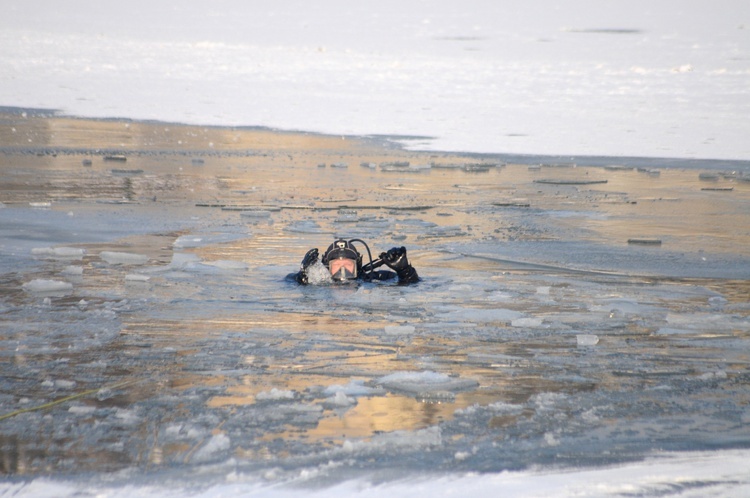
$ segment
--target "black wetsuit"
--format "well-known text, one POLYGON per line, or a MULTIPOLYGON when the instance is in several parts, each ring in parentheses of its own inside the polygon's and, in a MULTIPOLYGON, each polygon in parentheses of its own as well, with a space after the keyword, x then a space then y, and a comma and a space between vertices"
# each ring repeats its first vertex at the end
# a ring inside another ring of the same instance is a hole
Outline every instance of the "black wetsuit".
MULTIPOLYGON (((358 272, 355 280, 362 281, 384 281, 398 278, 398 284, 403 285, 415 283, 420 281, 417 271, 409 264, 404 247, 394 247, 388 251, 381 253, 379 258, 362 265, 362 257, 353 247, 352 242, 361 242, 366 246, 369 255, 369 247, 362 241, 358 239, 347 241, 340 239, 329 246, 322 259, 323 264, 327 263, 329 258, 334 259, 330 256, 337 251, 352 251, 352 257, 356 257, 358 272), (390 267, 393 271, 375 269, 383 265, 390 267)), ((309 250, 304 256, 298 272, 288 275, 286 279, 292 279, 299 283, 304 285, 308 284, 307 268, 318 261, 318 249, 314 248, 309 250)))

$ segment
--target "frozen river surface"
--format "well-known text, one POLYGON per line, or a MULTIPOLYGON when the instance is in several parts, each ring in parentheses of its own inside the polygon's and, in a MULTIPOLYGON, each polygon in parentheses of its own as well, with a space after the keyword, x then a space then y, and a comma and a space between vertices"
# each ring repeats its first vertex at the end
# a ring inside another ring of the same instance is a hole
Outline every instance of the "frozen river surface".
POLYGON ((0 166, 0 366, 0 471, 8 478, 3 489, 44 495, 43 475, 68 481, 73 488, 53 487, 54 494, 74 492, 82 482, 123 490, 126 483, 199 493, 212 486, 322 486, 363 478, 375 483, 429 477, 560 470, 568 472, 638 464, 666 452, 704 452, 720 459, 713 467, 688 458, 686 477, 637 481, 608 476, 602 493, 719 490, 747 489, 749 479, 741 464, 750 445, 750 303, 750 187, 746 162, 691 169, 620 165, 506 164, 497 158, 409 152, 337 137, 107 121, 100 122, 9 115, 0 166), (374 254, 403 244, 423 280, 415 286, 380 284, 301 286, 285 280, 311 246, 323 249, 337 236, 366 239, 374 254), (26 135, 45 145, 27 147, 26 135))

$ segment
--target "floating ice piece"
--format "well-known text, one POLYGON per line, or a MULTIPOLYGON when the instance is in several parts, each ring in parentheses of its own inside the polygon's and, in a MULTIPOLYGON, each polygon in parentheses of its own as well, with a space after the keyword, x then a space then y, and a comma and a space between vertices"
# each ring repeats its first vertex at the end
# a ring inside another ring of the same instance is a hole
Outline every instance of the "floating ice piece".
POLYGON ((272 388, 271 391, 267 391, 261 392, 256 395, 256 401, 266 401, 285 400, 294 399, 295 395, 293 391, 285 390, 280 390, 276 388, 272 388))
POLYGON ((389 326, 385 326, 384 330, 387 335, 408 335, 413 334, 415 330, 415 326, 405 325, 391 325, 389 326))
POLYGON ((319 260, 316 263, 308 267, 307 270, 308 283, 312 285, 318 285, 332 283, 333 281, 330 273, 328 269, 319 260))
POLYGON ((339 222, 354 222, 358 221, 358 211, 351 209, 339 209, 336 221, 339 222))
POLYGON ((697 377, 698 380, 709 381, 721 380, 725 380, 729 377, 726 372, 722 370, 718 370, 720 371, 708 372, 702 374, 697 377))
POLYGON ((544 435, 544 440, 547 445, 552 447, 560 445, 560 440, 556 438, 554 434, 550 432, 546 432, 544 435))
POLYGON ((99 254, 100 258, 109 264, 118 265, 137 265, 144 264, 149 260, 148 256, 139 254, 122 252, 104 251, 99 254))
POLYGON ((442 433, 440 427, 435 426, 415 431, 396 431, 388 433, 378 434, 371 441, 377 445, 381 445, 390 447, 415 448, 438 446, 442 444, 442 433))
POLYGON ((31 254, 37 256, 46 256, 64 259, 82 259, 86 253, 85 249, 70 247, 47 247, 45 248, 34 248, 31 250, 31 254))
POLYGON ((251 218, 269 218, 271 215, 271 211, 262 209, 247 209, 249 210, 244 210, 240 212, 240 217, 251 218))
POLYGON ((51 206, 51 202, 30 202, 29 205, 30 207, 40 209, 50 208, 51 206))
POLYGON ((134 282, 146 282, 150 280, 150 277, 146 275, 138 274, 129 274, 125 276, 125 280, 127 281, 134 282))
POLYGON ((413 450, 421 448, 428 448, 442 445, 442 433, 440 427, 434 426, 424 429, 413 431, 402 430, 377 434, 369 441, 355 441, 347 440, 342 444, 341 449, 343 452, 353 454, 366 454, 370 452, 375 452, 382 453, 384 449, 396 451, 400 449, 413 450))
POLYGON ((516 327, 537 327, 541 326, 543 322, 543 318, 525 317, 514 319, 511 322, 511 326, 516 327))
POLYGON ((499 401, 488 405, 487 407, 494 412, 500 413, 517 414, 521 414, 525 408, 525 405, 507 403, 502 401, 499 401))
POLYGON ((201 262, 200 257, 194 254, 188 253, 178 253, 173 253, 172 260, 169 265, 170 269, 184 269, 192 265, 198 264, 201 262))
POLYGON ((462 379, 431 371, 424 371, 422 372, 397 372, 377 379, 377 383, 388 389, 413 394, 419 394, 432 393, 442 391, 449 392, 453 392, 472 389, 478 386, 477 381, 470 379, 462 379))
POLYGON ((302 221, 294 222, 287 227, 286 230, 297 233, 324 233, 319 224, 312 220, 304 220, 302 221))
POLYGON ((229 437, 222 433, 214 435, 199 449, 192 456, 191 461, 195 463, 204 463, 219 458, 231 448, 231 441, 229 437))
POLYGON ((127 425, 132 425, 138 422, 140 418, 134 410, 125 409, 121 408, 116 408, 114 416, 123 423, 127 425))
POLYGON ((64 293, 73 289, 73 285, 67 282, 47 279, 35 279, 22 285, 23 290, 33 293, 47 294, 56 293, 64 293))
POLYGON ((174 242, 172 242, 172 246, 181 249, 192 247, 202 247, 214 244, 221 244, 227 242, 232 242, 245 236, 244 234, 226 233, 212 233, 210 234, 199 234, 183 235, 176 238, 174 242))
POLYGON ((328 386, 323 390, 323 394, 329 397, 334 395, 339 392, 341 392, 348 396, 366 396, 384 394, 384 390, 365 386, 364 380, 351 380, 347 385, 334 385, 328 386))
POLYGON ((87 415, 93 413, 96 409, 96 407, 92 406, 78 405, 74 405, 76 406, 71 406, 68 410, 69 413, 79 415, 87 415))
POLYGON ((598 344, 599 340, 599 336, 592 334, 576 334, 577 346, 592 346, 598 344))
POLYGON ((503 354, 481 353, 471 353, 467 355, 467 362, 472 363, 489 364, 490 367, 497 368, 528 368, 531 362, 527 359, 522 357, 503 354))
POLYGON ((81 276, 83 273, 83 267, 70 265, 71 266, 67 266, 60 272, 65 275, 76 276, 81 276))
POLYGON ((510 301, 514 296, 509 293, 501 291, 495 291, 486 296, 486 300, 494 302, 503 301, 510 301))
POLYGON ((357 404, 357 400, 351 397, 349 397, 342 391, 338 391, 332 396, 326 399, 323 403, 324 406, 333 408, 337 408, 348 407, 357 404))
POLYGON ((556 185, 581 185, 602 184, 606 184, 609 180, 583 179, 540 179, 538 180, 534 180, 534 183, 556 185))
POLYGON ((467 308, 449 312, 439 317, 442 319, 456 321, 481 322, 497 322, 508 323, 523 316, 521 312, 505 309, 471 309, 467 308))
POLYGON ((226 260, 216 260, 218 261, 204 262, 205 266, 206 265, 226 270, 247 270, 249 266, 245 263, 240 261, 226 260))

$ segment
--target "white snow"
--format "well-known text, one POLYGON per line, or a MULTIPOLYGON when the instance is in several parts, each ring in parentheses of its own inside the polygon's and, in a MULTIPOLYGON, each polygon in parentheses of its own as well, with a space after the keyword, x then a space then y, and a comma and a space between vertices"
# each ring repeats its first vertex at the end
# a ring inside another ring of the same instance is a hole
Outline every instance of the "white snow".
POLYGON ((357 3, 335 0, 313 3, 291 0, 282 9, 234 0, 208 4, 191 0, 176 5, 135 0, 126 4, 97 4, 88 0, 72 0, 64 10, 44 1, 8 0, 0 24, 0 83, 4 90, 1 105, 54 109, 70 114, 95 117, 122 117, 218 125, 255 125, 343 134, 376 134, 436 137, 409 141, 415 147, 449 150, 543 154, 750 158, 746 119, 750 112, 750 28, 750 5, 746 2, 619 1, 611 2, 539 0, 512 6, 495 2, 433 3, 384 1, 357 3))
MULTIPOLYGON (((241 476, 231 473, 227 474, 225 481, 187 491, 181 487, 138 484, 116 487, 101 481, 86 486, 74 481, 57 481, 42 477, 27 481, 7 481, 0 484, 0 492, 20 498, 65 498, 79 496, 83 493, 114 498, 127 497, 141 498, 190 496, 196 498, 212 498, 228 496, 281 497, 279 498, 350 496, 364 498, 385 496, 394 497, 412 497, 416 494, 435 497, 466 496, 486 497, 495 496, 510 496, 522 498, 535 498, 553 496, 561 498, 640 496, 661 496, 665 494, 685 498, 706 496, 727 497, 748 495, 750 491, 750 477, 747 472, 748 450, 729 450, 722 452, 691 452, 657 455, 644 461, 603 468, 566 471, 541 470, 513 471, 491 474, 480 473, 428 475, 378 484, 364 480, 348 480, 330 487, 282 487, 243 480, 241 476)), ((211 438, 212 450, 223 451, 221 434, 211 438)), ((423 439, 424 445, 435 440, 436 435, 428 432, 423 439)), ((414 443, 406 437, 404 444, 414 443)))

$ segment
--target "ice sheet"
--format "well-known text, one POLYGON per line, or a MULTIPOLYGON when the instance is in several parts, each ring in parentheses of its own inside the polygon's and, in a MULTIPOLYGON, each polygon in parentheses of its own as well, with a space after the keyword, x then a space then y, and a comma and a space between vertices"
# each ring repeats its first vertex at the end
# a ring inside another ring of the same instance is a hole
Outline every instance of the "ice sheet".
POLYGON ((750 159, 746 136, 746 116, 750 114, 748 75, 748 4, 725 1, 719 6, 670 0, 654 4, 645 0, 609 2, 607 7, 587 0, 570 2, 536 1, 512 8, 487 2, 421 4, 390 1, 354 5, 340 0, 328 0, 320 6, 293 0, 282 10, 228 0, 209 5, 195 1, 183 2, 179 8, 139 1, 123 6, 97 6, 86 0, 76 0, 62 13, 42 2, 10 1, 0 22, 0 62, 4 92, 2 105, 60 110, 68 114, 96 117, 121 117, 224 126, 263 126, 346 135, 384 135, 421 149, 526 154, 750 159))

